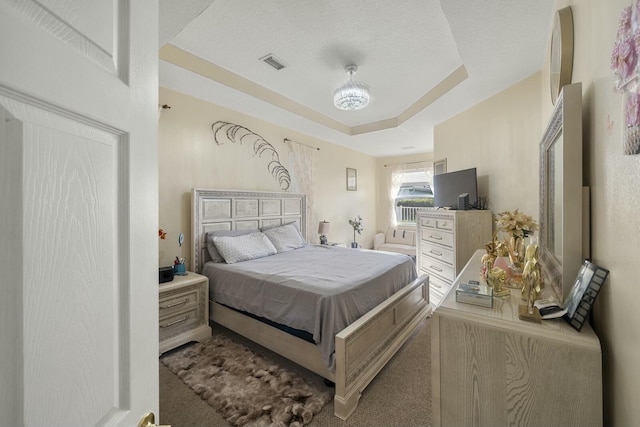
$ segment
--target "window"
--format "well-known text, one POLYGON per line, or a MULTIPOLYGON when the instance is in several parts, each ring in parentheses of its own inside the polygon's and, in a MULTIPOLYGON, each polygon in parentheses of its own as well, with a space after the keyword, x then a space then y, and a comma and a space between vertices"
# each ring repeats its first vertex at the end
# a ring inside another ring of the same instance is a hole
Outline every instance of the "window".
POLYGON ((433 175, 431 168, 420 168, 422 169, 406 170, 401 173, 401 184, 394 202, 396 216, 398 224, 408 224, 415 223, 415 218, 417 209, 423 207, 433 207, 432 179, 433 175))

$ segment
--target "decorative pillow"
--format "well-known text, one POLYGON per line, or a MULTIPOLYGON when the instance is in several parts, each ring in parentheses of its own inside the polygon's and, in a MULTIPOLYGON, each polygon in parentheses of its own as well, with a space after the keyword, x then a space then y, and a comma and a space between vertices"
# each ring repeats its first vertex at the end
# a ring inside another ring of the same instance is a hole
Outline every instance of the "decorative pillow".
POLYGON ((277 250, 268 238, 260 231, 238 236, 213 236, 213 241, 218 251, 224 259, 226 263, 231 264, 243 261, 260 258, 271 255, 276 254, 277 250))
POLYGON ((213 237, 229 237, 245 235, 258 232, 260 231, 257 229, 249 229, 245 230, 224 230, 208 232, 207 235, 207 248, 212 261, 216 263, 223 263, 226 261, 223 257, 218 251, 213 241, 213 237))
POLYGON ((264 231, 284 226, 291 224, 293 224, 297 231, 299 232, 299 226, 296 221, 291 221, 284 224, 283 224, 264 226, 260 228, 260 231, 264 232, 264 231))
POLYGON ((263 232, 273 244, 279 253, 303 247, 306 243, 296 227, 293 223, 263 230, 263 232))

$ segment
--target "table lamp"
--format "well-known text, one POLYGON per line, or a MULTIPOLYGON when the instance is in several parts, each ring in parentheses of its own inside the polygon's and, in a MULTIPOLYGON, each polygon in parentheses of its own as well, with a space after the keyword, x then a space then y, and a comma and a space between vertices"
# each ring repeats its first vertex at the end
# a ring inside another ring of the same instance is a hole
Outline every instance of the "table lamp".
POLYGON ((326 235, 329 231, 330 229, 330 223, 324 220, 319 223, 318 232, 319 235, 320 233, 320 243, 324 245, 328 244, 327 238, 326 235))

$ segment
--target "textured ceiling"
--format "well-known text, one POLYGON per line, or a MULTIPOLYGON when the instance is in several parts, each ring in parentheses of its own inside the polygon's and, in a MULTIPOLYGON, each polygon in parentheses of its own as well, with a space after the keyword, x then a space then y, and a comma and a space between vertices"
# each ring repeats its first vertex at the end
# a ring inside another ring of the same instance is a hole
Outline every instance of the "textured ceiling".
POLYGON ((375 156, 405 155, 432 151, 433 126, 468 108, 540 70, 543 64, 553 12, 554 0, 402 0, 327 0, 321 1, 299 0, 160 0, 160 19, 160 85, 335 143, 375 156), (333 90, 348 79, 344 67, 352 63, 358 65, 357 78, 371 87, 371 102, 365 109, 353 112, 338 111, 332 104, 333 90), (259 59, 270 53, 285 63, 286 67, 278 72, 259 59))

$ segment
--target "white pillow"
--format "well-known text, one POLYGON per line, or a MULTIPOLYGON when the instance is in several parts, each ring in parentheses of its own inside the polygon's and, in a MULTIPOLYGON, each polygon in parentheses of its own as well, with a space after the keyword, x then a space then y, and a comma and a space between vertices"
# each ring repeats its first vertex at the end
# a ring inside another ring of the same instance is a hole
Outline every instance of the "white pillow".
POLYGON ((294 224, 288 224, 282 226, 263 230, 263 232, 273 244, 279 253, 303 247, 307 244, 306 243, 298 231, 294 224))
POLYGON ((276 254, 277 250, 267 237, 262 232, 254 232, 254 233, 238 236, 214 236, 213 239, 214 244, 220 254, 228 264, 254 259, 260 258, 271 255, 276 254))
POLYGON ((219 236, 230 237, 244 235, 260 231, 257 229, 248 229, 246 230, 220 230, 209 232, 207 234, 207 247, 211 260, 216 263, 224 263, 225 261, 218 251, 212 239, 219 236))

